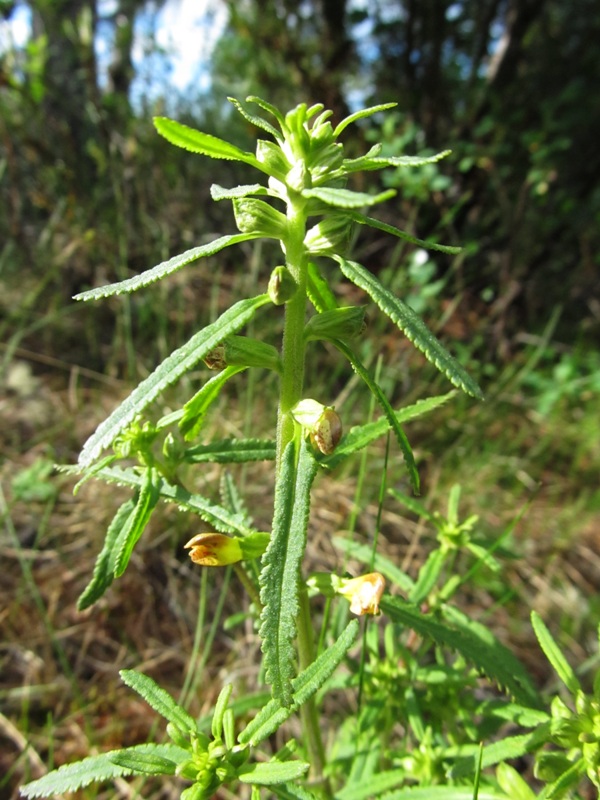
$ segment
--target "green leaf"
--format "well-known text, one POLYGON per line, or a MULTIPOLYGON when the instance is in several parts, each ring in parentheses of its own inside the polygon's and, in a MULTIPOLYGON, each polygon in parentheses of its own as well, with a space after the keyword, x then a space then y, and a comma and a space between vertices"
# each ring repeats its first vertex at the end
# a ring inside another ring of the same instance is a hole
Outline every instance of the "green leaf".
MULTIPOLYGON (((125 749, 111 754, 110 759, 113 763, 131 770, 135 774, 164 775, 174 775, 177 767, 177 763, 163 756, 158 752, 141 753, 125 749)), ((155 744, 155 748, 158 750, 160 746, 155 744)))
POLYGON ((531 611, 531 620, 533 628, 541 648, 560 679, 572 695, 581 691, 581 686, 574 672, 559 648, 545 624, 537 612, 531 611))
MULTIPOLYGON (((199 516, 218 531, 225 533, 238 533, 245 535, 256 532, 246 526, 243 516, 233 514, 221 506, 213 503, 199 494, 192 494, 181 486, 174 486, 160 478, 156 486, 161 498, 174 503, 182 510, 190 512, 199 516)), ((140 487, 142 479, 133 469, 123 469, 115 467, 101 470, 98 476, 110 483, 136 488, 140 487)))
POLYGON ((160 497, 157 485, 157 476, 153 468, 148 468, 145 472, 141 482, 134 510, 129 516, 122 527, 112 549, 110 561, 111 566, 114 558, 113 572, 115 577, 119 577, 125 572, 135 545, 143 533, 156 506, 160 497))
MULTIPOLYGON (((325 187, 317 187, 312 189, 306 189, 302 191, 302 196, 311 199, 316 199, 328 205, 345 209, 360 208, 380 203, 392 198, 396 195, 396 191, 391 189, 375 195, 348 190, 325 187)), ((354 214, 350 216, 354 219, 354 214)))
MULTIPOLYGON (((385 800, 474 800, 473 788, 468 786, 449 786, 433 786, 403 789, 396 791, 391 791, 385 795, 385 800)), ((480 789, 477 795, 477 800, 515 800, 506 795, 502 792, 490 789, 480 789)))
POLYGON ((75 300, 87 301, 135 291, 172 274, 188 264, 201 258, 213 255, 232 245, 257 238, 258 234, 241 233, 221 237, 206 244, 193 248, 173 257, 138 275, 119 282, 95 288, 78 294, 74 296, 75 300))
POLYGON ((337 309, 337 301, 327 282, 322 276, 317 265, 313 262, 309 262, 307 274, 308 274, 307 287, 308 296, 315 309, 320 313, 337 309))
MULTIPOLYGON (((333 454, 319 459, 321 464, 329 468, 333 468, 350 455, 364 448, 388 431, 390 426, 387 416, 373 422, 358 426, 353 426, 348 433, 340 441, 333 454)), ((442 405, 455 396, 454 390, 444 395, 437 396, 418 401, 414 404, 395 412, 396 420, 401 424, 409 421, 429 412, 442 405)))
POLYGON ((182 731, 186 733, 197 733, 197 726, 195 720, 187 711, 174 700, 168 692, 161 687, 150 677, 140 672, 134 670, 122 669, 119 673, 123 682, 139 694, 155 711, 182 731))
POLYGON ((359 629, 358 619, 352 619, 342 633, 330 647, 325 650, 319 657, 292 681, 293 697, 293 706, 285 707, 278 699, 271 699, 240 734, 237 740, 242 744, 248 744, 255 746, 273 734, 288 717, 310 699, 327 681, 344 658, 355 640, 359 629))
POLYGON ((225 199, 230 199, 246 197, 252 195, 267 195, 271 194, 267 188, 259 184, 249 185, 242 185, 229 189, 224 188, 214 183, 210 188, 211 196, 213 200, 218 201, 225 199))
MULTIPOLYGON (((284 117, 276 107, 256 95, 250 95, 246 97, 246 101, 255 103, 261 108, 274 116, 283 131, 286 127, 284 117)), ((281 138, 278 133, 276 137, 281 138)))
POLYGON ((283 800, 318 800, 318 796, 314 794, 300 785, 296 784, 280 784, 274 786, 271 790, 275 795, 283 800))
POLYGON ((133 499, 128 499, 117 511, 107 530, 103 547, 96 560, 94 567, 92 579, 80 596, 77 603, 78 610, 82 611, 94 604, 105 592, 113 582, 115 557, 113 551, 121 531, 125 526, 129 518, 133 513, 136 505, 133 499))
POLYGON ((296 633, 296 619, 299 607, 299 590, 300 568, 306 545, 306 536, 310 506, 310 491, 317 469, 317 463, 304 440, 299 445, 296 438, 287 445, 283 455, 275 491, 273 526, 270 544, 263 558, 260 578, 262 610, 260 631, 267 680, 272 686, 273 696, 285 706, 292 705, 292 677, 294 672, 295 650, 292 643, 296 633))
POLYGON ((186 441, 194 440, 198 435, 205 421, 209 408, 219 396, 227 381, 246 368, 228 366, 219 373, 210 378, 192 398, 183 405, 183 413, 179 422, 179 428, 186 441))
POLYGON ((308 771, 310 765, 306 762, 298 761, 283 762, 274 762, 247 764, 240 769, 239 768, 237 777, 243 783, 259 785, 273 785, 300 778, 308 771))
POLYGON ((363 157, 344 161, 343 168, 346 173, 360 171, 375 170, 390 167, 418 167, 436 163, 451 154, 451 150, 446 150, 431 156, 382 156, 365 154, 363 157))
POLYGON ((155 117, 153 121, 157 132, 171 143, 186 150, 213 158, 219 159, 240 161, 261 169, 253 153, 244 151, 232 144, 214 136, 202 132, 165 117, 155 117))
POLYGON ((337 138, 346 127, 360 119, 370 116, 378 112, 387 110, 396 107, 398 104, 394 102, 390 103, 381 104, 357 111, 345 118, 338 124, 333 133, 333 137, 337 138))
POLYGON ((440 575, 446 559, 446 554, 439 548, 431 553, 419 571, 417 580, 408 598, 411 602, 418 606, 427 598, 437 582, 440 575))
POLYGON ((379 774, 370 776, 368 781, 352 782, 336 793, 336 800, 368 800, 371 798, 376 797, 406 782, 407 776, 406 769, 402 767, 397 769, 379 772, 379 774))
POLYGON ((336 548, 340 550, 349 558, 355 559, 368 566, 369 568, 381 573, 385 578, 405 592, 410 592, 414 585, 412 578, 404 572, 391 560, 378 552, 374 554, 372 547, 367 545, 358 543, 340 536, 333 536, 333 542, 336 548))
POLYGON ((276 443, 272 440, 246 439, 239 440, 235 439, 226 439, 192 447, 186 450, 183 460, 187 463, 202 463, 206 462, 221 463, 239 463, 266 460, 274 460, 276 453, 276 443))
MULTIPOLYGON (((64 765, 42 777, 23 786, 20 790, 22 795, 29 798, 44 797, 76 791, 94 782, 105 781, 133 774, 131 769, 114 763, 111 759, 116 753, 122 752, 117 750, 89 757, 77 762, 64 765)), ((189 753, 185 750, 169 744, 160 746, 162 754, 176 762, 189 758, 189 753)), ((130 752, 134 751, 141 753, 151 753, 157 749, 157 744, 144 744, 126 749, 130 752)))
POLYGON ((214 739, 223 739, 223 728, 224 718, 233 687, 232 684, 226 684, 220 691, 214 710, 211 727, 211 732, 214 739))
POLYGON ((409 339, 453 384, 467 393, 479 399, 484 399, 480 388, 459 363, 429 330, 423 321, 411 308, 385 289, 375 276, 358 263, 336 256, 335 260, 339 263, 343 274, 350 280, 369 294, 382 311, 402 330, 409 339))
MULTIPOLYGON (((456 650, 489 678, 495 681, 518 701, 526 705, 537 705, 537 697, 525 668, 512 652, 502 645, 489 630, 482 625, 467 627, 467 623, 453 618, 452 624, 441 621, 432 614, 425 614, 412 604, 397 597, 386 596, 381 599, 380 607, 392 620, 411 628, 421 635, 432 638, 437 644, 456 650)), ((444 607, 442 612, 450 614, 449 608, 444 607)))
POLYGON ((370 226, 426 249, 434 250, 453 255, 460 253, 463 248, 455 246, 443 245, 417 238, 393 226, 370 217, 361 214, 357 212, 349 212, 348 216, 357 223, 370 226))
POLYGON ((269 133, 276 139, 281 140, 282 138, 280 132, 269 123, 261 117, 252 113, 238 100, 232 97, 228 97, 229 102, 233 104, 237 111, 249 122, 255 126, 269 133))
MULTIPOLYGON (((528 753, 535 751, 548 741, 550 730, 550 723, 546 723, 526 734, 506 737, 483 748, 481 756, 481 768, 486 768, 507 760, 519 758, 528 753)), ((476 770, 480 755, 480 747, 473 744, 471 755, 458 759, 449 772, 449 776, 455 779, 465 778, 474 774, 476 770)))
POLYGON ((253 318, 258 308, 271 301, 266 293, 257 297, 239 301, 222 314, 216 321, 194 335, 187 343, 167 357, 151 375, 139 384, 129 396, 97 429, 84 446, 79 458, 79 466, 85 467, 91 464, 100 454, 103 449, 110 446, 119 433, 165 389, 193 367, 225 338, 238 330, 253 318))
POLYGON ((339 340, 332 340, 332 342, 347 358, 355 371, 367 385, 382 409, 389 424, 395 435, 403 455, 408 472, 411 485, 415 493, 419 493, 420 480, 410 444, 398 421, 396 416, 387 398, 379 386, 370 375, 368 371, 349 347, 343 342, 339 340))
POLYGON ((500 763, 496 771, 496 777, 500 786, 507 794, 511 800, 536 800, 537 795, 518 772, 511 766, 505 763, 500 763))

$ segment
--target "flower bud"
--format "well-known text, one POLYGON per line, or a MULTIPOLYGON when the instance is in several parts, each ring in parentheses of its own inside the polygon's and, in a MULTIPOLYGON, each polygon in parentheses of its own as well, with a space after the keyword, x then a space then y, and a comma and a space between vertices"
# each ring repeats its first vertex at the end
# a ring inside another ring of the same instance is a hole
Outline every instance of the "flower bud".
POLYGON ((385 588, 385 580, 380 573, 375 572, 357 577, 352 579, 341 579, 337 593, 343 596, 350 601, 350 611, 355 614, 359 615, 377 615, 380 613, 379 604, 385 588))
POLYGON ((316 225, 307 231, 304 240, 305 246, 312 255, 330 255, 334 253, 338 254, 346 249, 348 244, 352 226, 352 221, 344 214, 334 214, 322 220, 316 225))
POLYGON ((256 157, 258 161, 264 165, 268 174, 282 181, 284 180, 291 167, 284 153, 280 147, 274 143, 266 140, 258 140, 256 150, 256 157))
POLYGON ((250 337, 232 335, 205 356, 204 362, 210 369, 221 370, 228 366, 239 367, 255 367, 271 369, 277 372, 281 372, 281 362, 277 349, 269 344, 250 337))
POLYGON ((268 285, 268 293, 271 300, 275 305, 283 305, 296 293, 297 285, 289 270, 284 266, 278 266, 272 271, 268 285))
POLYGON ((291 411, 293 417, 305 430, 309 435, 312 442, 324 456, 333 453, 341 438, 342 432, 341 419, 333 407, 327 407, 312 399, 306 399, 299 402, 291 411))
POLYGON ((285 215, 278 211, 266 202, 253 198, 234 198, 233 203, 235 220, 239 230, 243 233, 254 234, 271 238, 280 239, 284 237, 287 232, 287 221, 285 215))
POLYGON ((289 172, 286 178, 286 184, 288 188, 299 193, 304 189, 308 189, 312 187, 312 182, 310 173, 303 159, 299 159, 289 172))

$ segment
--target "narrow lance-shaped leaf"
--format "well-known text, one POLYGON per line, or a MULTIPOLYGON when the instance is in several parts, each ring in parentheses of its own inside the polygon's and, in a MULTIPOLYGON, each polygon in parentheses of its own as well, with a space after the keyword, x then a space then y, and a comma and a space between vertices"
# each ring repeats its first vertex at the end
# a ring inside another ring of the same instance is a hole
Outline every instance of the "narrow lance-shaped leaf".
POLYGON ((359 628, 358 619, 352 619, 342 633, 331 646, 325 650, 320 656, 292 681, 293 696, 293 705, 289 707, 284 707, 279 699, 273 699, 267 704, 238 736, 238 741, 242 744, 249 744, 255 746, 274 733, 283 722, 296 710, 309 700, 325 683, 339 665, 356 639, 359 628))
POLYGON ((295 652, 292 642, 296 634, 295 622, 299 606, 298 600, 300 568, 306 544, 306 535, 310 506, 310 491, 317 469, 317 464, 304 440, 299 444, 296 437, 287 445, 282 458, 281 467, 276 486, 273 525, 270 544, 263 558, 263 566, 260 577, 261 599, 263 605, 261 633, 267 681, 271 683, 274 697, 287 706, 291 705, 295 652))
MULTIPOLYGON (((21 794, 28 798, 47 797, 76 791, 94 782, 101 782, 132 774, 132 769, 118 764, 112 761, 112 756, 121 751, 112 751, 89 757, 77 762, 64 765, 42 777, 21 787, 21 794)), ((189 757, 189 753, 181 748, 171 745, 142 744, 131 748, 127 748, 128 752, 148 753, 157 753, 157 748, 163 756, 171 759, 177 763, 189 757)))
MULTIPOLYGON (((375 421, 358 426, 354 426, 342 438, 332 455, 319 457, 320 464, 332 469, 350 455, 359 451, 388 431, 390 427, 389 419, 385 416, 375 421)), ((457 390, 453 390, 446 394, 424 399, 404 408, 394 412, 395 418, 400 425, 425 414, 429 413, 455 396, 457 390)))
POLYGON ((346 356, 355 371, 367 385, 382 409, 388 422, 396 437, 402 452, 413 490, 418 494, 420 482, 418 473, 410 444, 396 417, 395 413, 385 395, 379 386, 370 375, 368 371, 353 352, 345 343, 338 340, 333 340, 333 344, 346 356))
POLYGON ((174 700, 168 692, 161 687, 149 676, 134 670, 122 669, 119 674, 124 683, 135 691, 159 714, 169 722, 173 723, 179 730, 189 733, 197 733, 197 726, 193 717, 180 705, 174 700))
POLYGON ((276 139, 281 140, 282 138, 279 131, 263 118, 251 112, 238 100, 232 97, 228 97, 227 99, 245 119, 253 125, 271 134, 276 139))
POLYGON ((375 276, 357 262, 350 261, 335 255, 344 275, 350 280, 369 294, 382 311, 402 330, 409 339, 453 384, 467 393, 479 399, 484 399, 481 390, 477 384, 431 332, 420 317, 407 305, 397 298, 382 285, 375 276))
POLYGON ((243 370, 245 367, 227 367, 207 381, 195 395, 183 405, 183 413, 179 422, 179 428, 186 441, 194 440, 198 436, 206 418, 209 408, 219 395, 227 381, 243 370))
POLYGON ((299 761, 279 762, 274 761, 265 763, 254 763, 245 765, 238 770, 238 779, 243 783, 258 785, 271 785, 281 783, 299 778, 307 772, 310 765, 306 762, 299 761))
POLYGON ((148 468, 143 476, 133 512, 129 516, 118 535, 111 553, 110 562, 113 566, 114 577, 119 577, 125 572, 134 548, 146 527, 160 497, 157 484, 157 476, 153 468, 148 468))
POLYGON ((520 702, 527 704, 536 704, 537 697, 526 671, 514 654, 500 643, 491 632, 481 626, 476 631, 440 622, 430 614, 425 614, 412 604, 397 597, 384 596, 380 604, 381 610, 393 620, 413 629, 422 636, 429 636, 438 644, 446 646, 458 651, 491 679, 507 690, 520 702))
POLYGON ((390 103, 381 104, 357 111, 345 118, 338 124, 333 133, 333 137, 337 138, 347 126, 362 118, 370 116, 378 112, 390 109, 396 107, 398 103, 392 102, 390 103))
POLYGON ((257 297, 239 301, 221 315, 216 321, 194 335, 187 343, 167 357, 151 375, 139 384, 129 396, 97 429, 84 446, 79 458, 80 467, 86 467, 98 457, 102 450, 111 444, 119 433, 165 389, 193 367, 225 338, 235 332, 252 319, 258 308, 270 301, 268 295, 264 294, 257 297))
MULTIPOLYGON (((255 531, 247 527, 242 517, 229 511, 221 506, 210 501, 198 494, 192 494, 181 486, 174 486, 168 483, 163 479, 158 479, 157 490, 161 498, 175 503, 180 509, 191 512, 199 516, 218 531, 225 533, 238 533, 244 536, 255 531)), ((103 469, 98 476, 108 482, 123 486, 128 486, 138 489, 143 479, 131 469, 123 469, 115 467, 103 469)))
POLYGON ((82 292, 74 296, 75 300, 87 301, 132 292, 151 284, 172 274, 188 264, 201 258, 211 256, 232 245, 257 238, 260 234, 254 233, 240 233, 221 237, 206 244, 191 249, 171 258, 140 274, 124 280, 82 292))
POLYGON ((192 447, 186 450, 182 460, 188 463, 201 463, 205 462, 224 463, 241 463, 251 461, 274 460, 276 453, 276 445, 273 440, 245 439, 226 439, 192 447))
POLYGON ((157 132, 173 144, 186 150, 216 159, 240 161, 260 169, 261 167, 252 153, 244 151, 234 145, 219 138, 199 131, 176 121, 163 117, 155 117, 153 121, 157 132))
POLYGON ((443 245, 417 238, 393 226, 368 216, 355 212, 349 211, 348 217, 359 224, 366 225, 377 229, 395 236, 410 243, 427 249, 439 251, 447 254, 456 255, 462 251, 461 247, 447 245, 443 245))
MULTIPOLYGON (((132 751, 128 749, 124 749, 110 755, 110 760, 117 765, 130 769, 134 774, 151 775, 174 775, 177 768, 177 763, 165 757, 159 752, 153 752, 143 753, 132 751)), ((154 745, 157 750, 160 745, 154 745)))
POLYGON ((306 189, 302 191, 302 196, 311 199, 317 199, 326 204, 332 206, 339 208, 348 209, 359 208, 372 205, 383 202, 395 196, 396 190, 388 190, 375 195, 343 189, 339 189, 326 187, 317 187, 312 189, 306 189))
POLYGON ((77 607, 79 611, 84 610, 92 605, 102 596, 112 583, 114 578, 114 559, 113 550, 121 531, 134 511, 136 505, 133 499, 128 499, 117 511, 107 530, 103 547, 96 560, 91 581, 78 599, 77 607))
POLYGON ((436 163, 451 154, 451 150, 445 150, 430 156, 380 156, 377 154, 368 153, 361 157, 344 160, 343 169, 346 173, 358 171, 364 171, 382 169, 388 167, 418 167, 436 163))
POLYGON ((577 677, 553 638, 545 624, 537 612, 531 611, 531 620, 534 631, 541 648, 560 679, 573 696, 582 689, 577 677))

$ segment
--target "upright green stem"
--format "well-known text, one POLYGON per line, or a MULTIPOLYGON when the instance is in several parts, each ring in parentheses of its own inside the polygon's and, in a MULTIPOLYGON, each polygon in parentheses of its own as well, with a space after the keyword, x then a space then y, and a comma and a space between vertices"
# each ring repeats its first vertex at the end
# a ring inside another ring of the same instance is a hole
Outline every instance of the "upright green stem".
MULTIPOLYGON (((304 359, 305 353, 304 328, 306 320, 307 282, 307 271, 308 257, 304 244, 306 221, 302 200, 297 204, 290 200, 287 213, 289 232, 286 242, 286 265, 297 284, 295 295, 286 303, 282 352, 282 370, 278 416, 277 447, 277 469, 285 448, 294 435, 294 420, 289 412, 302 398, 304 379, 304 359)), ((313 698, 301 707, 300 713, 315 785, 323 787, 324 750, 316 707, 313 698)), ((301 588, 297 626, 297 645, 300 671, 309 666, 315 659, 313 631, 308 600, 304 587, 301 588)))

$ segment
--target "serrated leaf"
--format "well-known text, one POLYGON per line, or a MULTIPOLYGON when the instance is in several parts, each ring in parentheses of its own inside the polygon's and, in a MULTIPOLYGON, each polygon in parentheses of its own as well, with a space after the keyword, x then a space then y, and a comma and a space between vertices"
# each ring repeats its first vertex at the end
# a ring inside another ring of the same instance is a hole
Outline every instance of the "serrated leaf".
POLYGON ((343 166, 344 172, 366 171, 375 170, 390 167, 418 167, 436 163, 451 154, 451 150, 445 150, 431 156, 382 156, 366 154, 362 157, 350 160, 345 160, 343 166))
POLYGON ((415 245, 426 249, 439 251, 448 254, 455 255, 461 253, 463 248, 456 246, 444 245, 417 238, 393 226, 368 216, 363 215, 357 212, 349 212, 348 215, 353 221, 382 231, 415 245))
POLYGON ((278 762, 256 763, 245 765, 238 770, 237 776, 240 782, 255 785, 273 785, 300 778, 308 771, 310 765, 306 762, 298 761, 283 762, 278 762))
POLYGON ((242 463, 251 461, 274 460, 276 453, 276 443, 272 440, 246 439, 227 439, 215 441, 207 444, 194 446, 186 450, 183 460, 187 463, 202 463, 206 462, 221 463, 242 463))
POLYGON ((419 477, 411 447, 386 396, 359 359, 347 345, 339 340, 332 340, 333 344, 345 355, 354 370, 365 383, 379 404, 389 424, 395 435, 403 455, 412 488, 418 495, 420 483, 419 477))
MULTIPOLYGON (((243 517, 231 513, 220 505, 213 503, 199 494, 192 494, 181 486, 174 486, 168 483, 163 479, 158 479, 157 490, 162 499, 175 503, 180 509, 191 512, 199 516, 218 531, 224 533, 239 533, 244 536, 256 531, 246 526, 243 517)), ((132 470, 114 467, 103 469, 98 476, 108 482, 123 486, 128 486, 138 489, 141 483, 141 477, 132 470)))
POLYGON ((346 127, 351 124, 362 118, 365 118, 378 112, 387 110, 396 107, 398 104, 394 102, 381 104, 357 111, 343 119, 336 127, 333 133, 334 138, 337 138, 346 127))
POLYGON ((228 101, 233 104, 237 111, 249 122, 255 126, 271 134, 275 138, 281 140, 281 133, 269 123, 261 117, 252 113, 238 100, 232 97, 227 97, 228 101))
POLYGON ((360 208, 370 206, 384 201, 390 199, 396 195, 396 191, 391 189, 375 195, 343 189, 339 189, 326 187, 317 187, 312 189, 306 189, 302 191, 302 196, 311 199, 316 199, 330 206, 347 209, 360 208))
POLYGON ((358 619, 352 619, 342 633, 331 646, 327 649, 308 667, 292 680, 293 698, 293 706, 285 707, 278 699, 271 699, 240 734, 237 740, 242 744, 248 744, 255 746, 274 733, 286 719, 312 697, 327 681, 344 658, 357 637, 359 626, 358 619))
MULTIPOLYGON (((471 628, 466 623, 455 618, 450 622, 441 621, 432 614, 425 614, 412 604, 397 597, 386 596, 382 598, 380 605, 382 611, 395 621, 411 628, 421 635, 433 639, 437 644, 456 650, 484 674, 513 696, 517 701, 527 705, 537 705, 537 696, 527 672, 515 655, 497 640, 490 630, 481 625, 471 628)), ((443 613, 450 614, 448 607, 443 607, 443 613)))
MULTIPOLYGON (((388 431, 390 426, 387 417, 383 417, 375 421, 359 426, 353 426, 347 434, 343 436, 333 454, 319 459, 321 464, 332 469, 347 457, 359 451, 388 431)), ((398 423, 402 424, 425 414, 444 404, 456 394, 453 390, 444 395, 427 398, 398 411, 394 412, 398 423)))
POLYGON ((541 648, 561 681, 573 696, 581 691, 581 686, 579 681, 574 672, 559 648, 545 624, 537 612, 531 611, 531 620, 534 631, 541 648))
POLYGON ((227 381, 246 368, 238 366, 229 366, 208 380, 194 396, 183 405, 183 413, 179 422, 179 428, 186 441, 193 440, 198 436, 206 418, 210 406, 216 401, 227 381))
POLYGON ((88 290, 75 295, 73 299, 83 301, 87 301, 132 292, 151 284, 172 274, 188 264, 201 258, 211 256, 232 245, 258 238, 258 234, 248 233, 240 233, 221 237, 206 244, 191 249, 171 258, 140 274, 125 280, 88 290))
POLYGON ((218 201, 226 199, 242 198, 252 195, 267 195, 271 194, 267 188, 259 184, 249 185, 240 185, 230 189, 224 188, 214 183, 210 188, 211 196, 213 200, 218 201))
POLYGON ((349 261, 339 256, 335 256, 344 275, 350 280, 369 294, 382 311, 404 332, 407 337, 453 384, 467 393, 479 399, 483 399, 481 389, 458 362, 429 330, 421 318, 408 306, 386 289, 373 274, 356 262, 349 261))
MULTIPOLYGON (((519 758, 528 753, 536 750, 548 741, 550 730, 550 723, 545 723, 529 733, 515 736, 508 736, 498 741, 484 747, 481 753, 481 765, 483 769, 507 760, 519 758)), ((476 771, 480 756, 480 747, 473 745, 471 755, 459 758, 449 771, 449 775, 453 778, 458 779, 473 775, 476 771)))
POLYGON ((236 332, 253 318, 258 308, 270 301, 268 295, 264 294, 257 297, 239 301, 221 315, 216 321, 197 333, 184 345, 176 350, 161 363, 150 376, 140 383, 129 396, 97 429, 84 446, 79 458, 79 466, 85 467, 91 464, 100 454, 103 449, 109 446, 123 429, 157 397, 160 393, 193 367, 218 344, 229 335, 236 332))
MULTIPOLYGON (((76 791, 94 782, 102 782, 116 778, 131 775, 133 770, 114 763, 110 757, 121 751, 114 750, 102 754, 89 757, 77 762, 64 765, 42 777, 23 786, 20 790, 21 794, 28 798, 43 797, 76 791)), ((170 754, 174 762, 189 758, 189 754, 184 750, 173 745, 162 745, 161 748, 165 754, 170 754)), ((152 744, 143 744, 126 750, 146 753, 154 751, 158 745, 152 744)))
POLYGON ((219 487, 221 502, 223 506, 243 519, 248 528, 252 527, 253 521, 247 509, 243 499, 237 487, 231 474, 228 470, 224 470, 221 476, 219 487))
POLYGON ((199 131, 176 121, 163 117, 155 117, 153 121, 157 132, 171 143, 183 149, 217 159, 240 161, 261 169, 253 153, 244 151, 234 145, 219 138, 199 131))
POLYGON ((77 603, 78 610, 82 611, 94 604, 105 592, 113 582, 114 576, 114 565, 115 558, 112 552, 122 530, 135 509, 135 501, 131 499, 120 506, 108 527, 103 547, 96 560, 94 567, 92 579, 80 596, 77 603))
POLYGON ((150 677, 134 670, 122 669, 119 674, 124 683, 138 693, 155 711, 182 731, 190 733, 197 733, 197 726, 195 721, 187 711, 174 700, 168 692, 161 687, 150 677))
POLYGON ((282 130, 286 127, 284 118, 279 109, 256 95, 250 95, 246 97, 246 102, 252 102, 258 105, 259 107, 273 115, 279 124, 282 130))
POLYGON ((157 476, 153 468, 148 468, 142 477, 133 512, 129 516, 122 527, 114 543, 109 560, 109 564, 112 568, 115 577, 120 577, 126 570, 135 545, 143 533, 156 506, 160 497, 157 485, 157 476))
POLYGON ((295 663, 295 650, 292 644, 296 634, 296 621, 299 605, 298 597, 299 593, 300 567, 304 555, 310 504, 310 491, 317 469, 317 464, 304 440, 299 444, 295 438, 287 446, 283 455, 275 491, 273 526, 270 543, 263 557, 260 577, 261 599, 263 606, 260 631, 267 682, 271 684, 274 697, 287 707, 292 703, 292 680, 295 663))
POLYGON ((110 756, 110 760, 117 765, 130 769, 132 773, 137 774, 160 775, 174 775, 178 764, 156 752, 142 753, 123 750, 115 753, 110 756))

